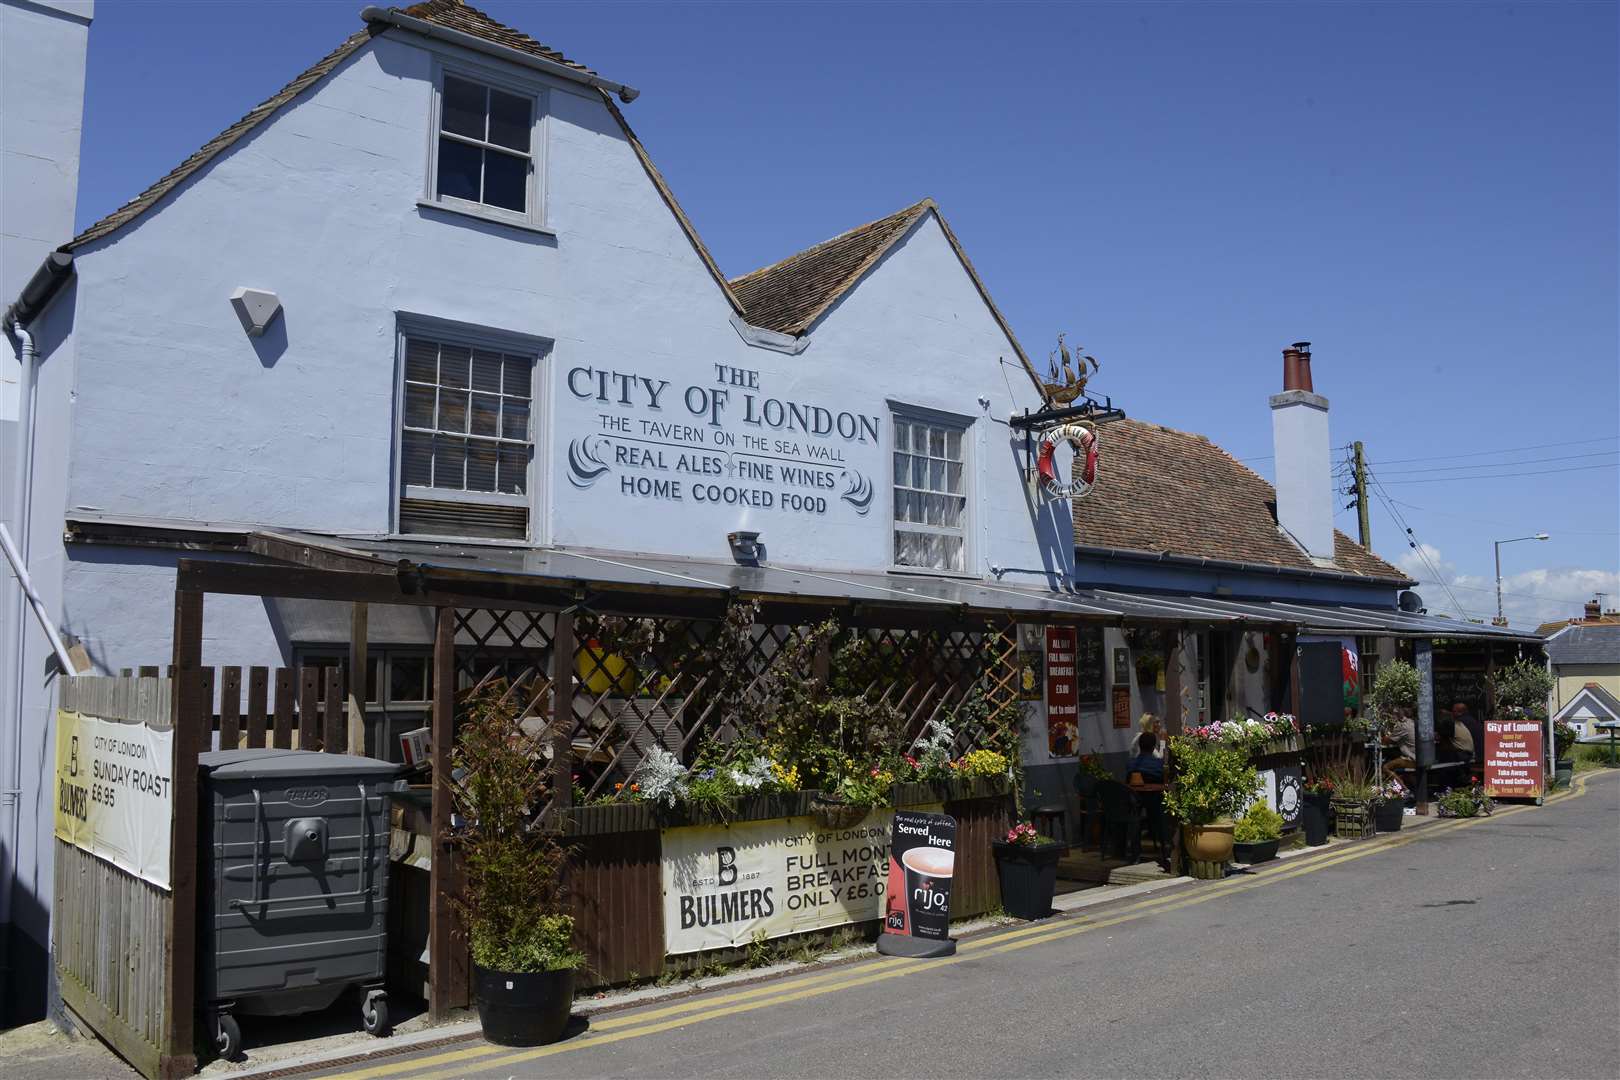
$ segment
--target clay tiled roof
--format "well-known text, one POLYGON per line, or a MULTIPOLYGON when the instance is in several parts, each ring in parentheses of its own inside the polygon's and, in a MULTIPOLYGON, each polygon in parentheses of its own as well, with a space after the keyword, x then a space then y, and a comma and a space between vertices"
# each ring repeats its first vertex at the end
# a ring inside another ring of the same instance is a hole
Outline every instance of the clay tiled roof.
MULTIPOLYGON (((1322 570, 1277 526, 1273 486, 1205 437, 1129 418, 1102 428, 1100 478, 1088 497, 1075 503, 1076 545, 1224 560, 1305 571, 1322 570)), ((1407 581, 1407 575, 1336 531, 1335 570, 1370 577, 1407 581)))
MULTIPOLYGON (((95 223, 62 247, 69 251, 106 236, 132 222, 306 90, 322 80, 376 34, 387 28, 385 24, 372 24, 348 37, 339 46, 214 138, 133 199, 95 223)), ((504 25, 460 0, 428 0, 403 9, 403 14, 475 36, 592 74, 587 68, 514 29, 504 25)))
POLYGON ((816 318, 848 290, 914 223, 935 206, 931 199, 925 199, 894 214, 860 226, 730 282, 750 324, 794 336, 804 333, 816 318))

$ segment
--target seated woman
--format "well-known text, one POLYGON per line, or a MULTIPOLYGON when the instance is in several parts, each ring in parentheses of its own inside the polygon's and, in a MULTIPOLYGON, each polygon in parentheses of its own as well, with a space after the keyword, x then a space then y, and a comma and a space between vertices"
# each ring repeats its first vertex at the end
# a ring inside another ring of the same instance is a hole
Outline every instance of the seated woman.
POLYGON ((1153 731, 1144 731, 1135 741, 1135 755, 1130 760, 1126 769, 1127 778, 1133 773, 1140 773, 1143 783, 1160 784, 1164 783, 1164 759, 1158 751, 1158 739, 1153 731))

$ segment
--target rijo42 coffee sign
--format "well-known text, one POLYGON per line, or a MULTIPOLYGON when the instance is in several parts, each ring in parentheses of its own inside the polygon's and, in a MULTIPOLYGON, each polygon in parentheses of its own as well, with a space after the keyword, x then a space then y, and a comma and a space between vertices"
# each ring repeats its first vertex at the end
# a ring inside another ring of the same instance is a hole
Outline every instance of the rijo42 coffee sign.
POLYGON ((714 381, 681 386, 648 375, 587 366, 575 366, 564 375, 566 392, 577 406, 596 410, 591 433, 569 441, 566 466, 569 483, 580 490, 609 488, 622 497, 823 515, 842 508, 864 517, 872 508, 874 475, 882 448, 881 416, 771 395, 761 388, 759 371, 714 363, 714 381))

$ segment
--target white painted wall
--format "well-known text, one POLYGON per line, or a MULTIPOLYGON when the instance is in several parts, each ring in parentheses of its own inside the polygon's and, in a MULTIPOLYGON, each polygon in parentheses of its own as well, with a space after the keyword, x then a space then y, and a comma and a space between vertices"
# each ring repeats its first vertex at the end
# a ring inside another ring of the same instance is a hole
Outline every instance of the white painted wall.
MULTIPOLYGON (((0 151, 0 309, 15 301, 46 255, 72 236, 77 190, 88 35, 94 0, 0 0, 0 151)), ((10 354, 0 365, 0 423, 17 420, 17 364, 10 354)), ((0 443, 9 452, 10 442, 0 443)))
POLYGON ((1271 396, 1278 522, 1313 558, 1331 560, 1334 555, 1333 502, 1327 399, 1311 392, 1294 390, 1271 396))

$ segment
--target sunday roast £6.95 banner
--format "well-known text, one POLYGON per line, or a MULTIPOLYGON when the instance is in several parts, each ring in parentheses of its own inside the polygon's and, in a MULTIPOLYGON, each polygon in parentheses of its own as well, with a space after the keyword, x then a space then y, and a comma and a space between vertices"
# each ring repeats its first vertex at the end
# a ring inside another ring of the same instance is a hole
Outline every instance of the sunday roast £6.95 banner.
POLYGON ((876 810, 854 826, 838 829, 822 828, 812 816, 675 828, 662 832, 662 874, 666 952, 676 954, 746 944, 760 931, 770 938, 881 918, 886 886, 893 811, 876 810))
POLYGON ((172 813, 173 731, 154 729, 139 723, 120 723, 64 709, 57 711, 54 835, 58 838, 90 852, 147 881, 166 888, 170 885, 170 836, 172 813))

